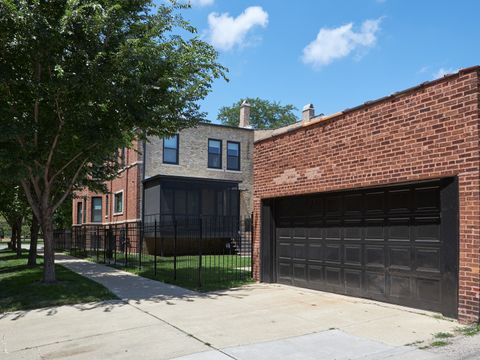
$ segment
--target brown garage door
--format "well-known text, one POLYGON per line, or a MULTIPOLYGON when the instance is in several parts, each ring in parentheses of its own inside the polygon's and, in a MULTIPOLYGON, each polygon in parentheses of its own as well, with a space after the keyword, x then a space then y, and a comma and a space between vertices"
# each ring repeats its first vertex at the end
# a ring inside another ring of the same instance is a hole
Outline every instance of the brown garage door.
POLYGON ((276 217, 275 265, 277 281, 281 283, 384 301, 428 310, 439 311, 449 316, 456 316, 457 303, 458 223, 457 191, 451 191, 454 183, 451 179, 433 182, 373 189, 312 195, 279 199, 275 201, 276 217))

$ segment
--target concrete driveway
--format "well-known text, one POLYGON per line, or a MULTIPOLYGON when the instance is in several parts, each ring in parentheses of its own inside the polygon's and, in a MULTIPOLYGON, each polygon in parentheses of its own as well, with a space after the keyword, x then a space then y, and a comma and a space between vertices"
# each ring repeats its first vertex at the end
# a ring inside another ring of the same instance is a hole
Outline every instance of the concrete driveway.
POLYGON ((191 360, 210 359, 270 359, 276 357, 286 359, 442 359, 442 354, 419 350, 415 347, 406 345, 419 342, 429 344, 437 332, 453 332, 459 324, 428 313, 366 300, 278 285, 257 284, 221 292, 202 294, 142 278, 104 266, 62 256, 60 263, 107 286, 124 300, 13 313, 0 315, 0 351, 10 359, 93 359, 116 358, 169 359, 178 357, 191 360))

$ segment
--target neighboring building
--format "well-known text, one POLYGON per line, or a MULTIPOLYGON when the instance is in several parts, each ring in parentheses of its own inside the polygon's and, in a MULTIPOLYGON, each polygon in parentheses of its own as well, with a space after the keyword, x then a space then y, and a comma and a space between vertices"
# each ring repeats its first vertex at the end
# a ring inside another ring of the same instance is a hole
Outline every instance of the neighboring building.
POLYGON ((285 128, 258 134, 254 152, 254 276, 257 280, 282 283, 372 299, 440 312, 463 322, 479 321, 480 286, 480 67, 473 67, 330 116, 313 116, 313 107, 304 108, 304 121, 285 128))
POLYGON ((176 135, 168 139, 152 138, 147 142, 145 152, 145 171, 144 188, 145 194, 144 219, 146 224, 156 220, 186 217, 228 217, 239 220, 252 215, 253 151, 254 132, 249 126, 249 104, 243 104, 241 111, 240 128, 207 123, 202 123, 195 127, 182 130, 176 135))
POLYGON ((141 143, 134 142, 132 149, 123 148, 119 151, 120 163, 124 166, 119 172, 118 177, 113 180, 106 182, 108 192, 106 194, 96 193, 85 189, 76 193, 73 202, 72 214, 73 226, 84 225, 97 225, 101 224, 105 225, 114 224, 137 223, 141 221, 141 182, 143 170, 142 151, 141 143))
POLYGON ((86 189, 76 193, 73 202, 73 225, 85 225, 139 223, 143 220, 147 223, 163 220, 169 220, 180 217, 230 219, 238 225, 240 221, 251 216, 253 209, 252 193, 253 177, 253 150, 254 132, 249 126, 249 104, 243 104, 241 111, 240 128, 207 123, 202 123, 195 127, 182 130, 176 135, 167 139, 151 138, 145 143, 135 143, 132 149, 124 149, 118 154, 125 165, 117 178, 107 183, 108 192, 104 194, 95 193, 86 189), (143 208, 142 199, 144 190, 145 205, 143 208))

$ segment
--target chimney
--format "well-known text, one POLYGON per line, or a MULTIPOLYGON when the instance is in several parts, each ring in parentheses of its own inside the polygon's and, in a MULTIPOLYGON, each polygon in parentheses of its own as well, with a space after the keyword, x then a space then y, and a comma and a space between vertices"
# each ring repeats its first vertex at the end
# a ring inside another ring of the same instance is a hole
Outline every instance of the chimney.
POLYGON ((244 100, 241 105, 240 110, 240 114, 239 127, 244 128, 249 128, 250 126, 250 109, 251 105, 245 100, 244 100))
POLYGON ((312 118, 315 116, 315 110, 313 104, 308 104, 304 106, 302 112, 302 122, 307 122, 312 118))

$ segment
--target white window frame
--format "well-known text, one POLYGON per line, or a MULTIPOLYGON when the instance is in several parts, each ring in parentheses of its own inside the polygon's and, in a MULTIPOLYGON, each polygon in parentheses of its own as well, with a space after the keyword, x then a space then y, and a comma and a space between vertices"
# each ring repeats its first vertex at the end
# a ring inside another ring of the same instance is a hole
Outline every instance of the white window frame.
POLYGON ((123 215, 124 211, 125 203, 124 191, 122 188, 122 190, 115 192, 113 198, 113 207, 112 211, 113 215, 123 215), (120 212, 116 212, 116 196, 121 193, 122 195, 122 211, 120 212))

